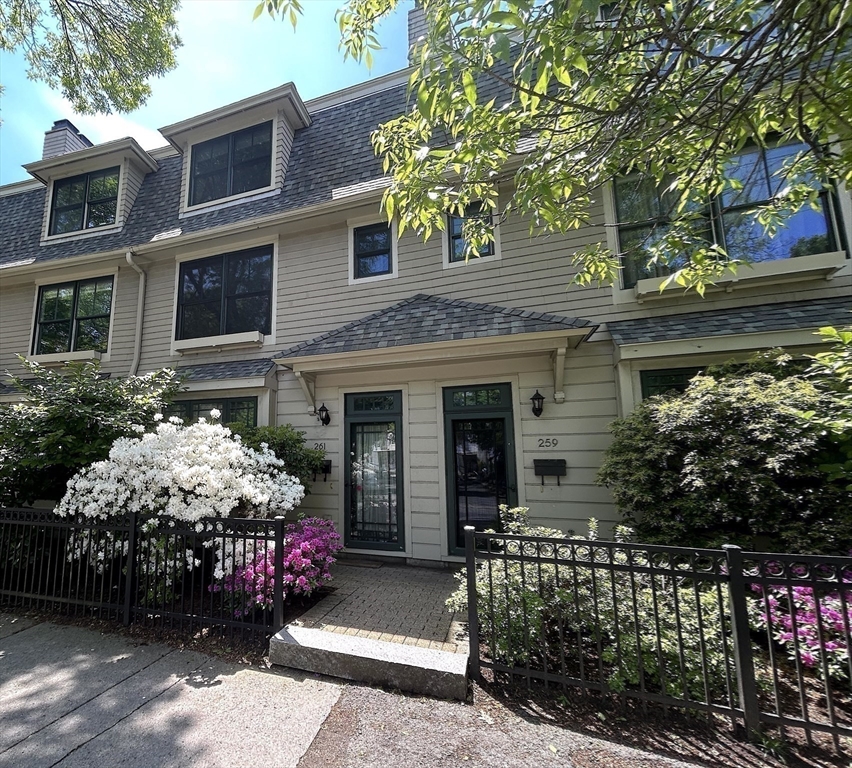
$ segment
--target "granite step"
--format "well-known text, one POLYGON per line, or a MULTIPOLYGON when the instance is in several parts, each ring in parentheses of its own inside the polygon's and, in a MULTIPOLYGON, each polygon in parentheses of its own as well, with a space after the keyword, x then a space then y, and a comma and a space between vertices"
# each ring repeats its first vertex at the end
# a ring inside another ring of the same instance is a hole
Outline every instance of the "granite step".
POLYGON ((365 638, 294 625, 288 625, 270 639, 269 661, 274 664, 369 684, 389 686, 404 691, 447 699, 464 700, 467 696, 467 655, 365 638))

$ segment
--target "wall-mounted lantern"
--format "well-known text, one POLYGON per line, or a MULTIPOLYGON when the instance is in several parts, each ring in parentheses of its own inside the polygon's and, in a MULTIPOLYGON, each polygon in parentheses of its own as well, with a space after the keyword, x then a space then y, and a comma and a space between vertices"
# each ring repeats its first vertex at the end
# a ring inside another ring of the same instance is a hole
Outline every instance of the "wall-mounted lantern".
POLYGON ((328 426, 330 422, 330 414, 327 408, 323 403, 316 413, 318 419, 323 426, 328 426))
POLYGON ((535 393, 530 399, 532 403, 532 412, 535 417, 540 417, 543 412, 544 396, 540 394, 537 389, 535 393))

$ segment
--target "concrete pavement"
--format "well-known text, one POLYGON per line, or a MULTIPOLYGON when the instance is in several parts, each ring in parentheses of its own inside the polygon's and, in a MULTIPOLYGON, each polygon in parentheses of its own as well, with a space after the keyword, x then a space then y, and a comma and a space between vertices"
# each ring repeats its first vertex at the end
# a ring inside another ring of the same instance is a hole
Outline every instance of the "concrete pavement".
MULTIPOLYGON (((0 768, 239 768, 256 765, 280 768, 486 768, 552 765, 567 768, 686 768, 687 764, 544 723, 534 723, 492 700, 489 706, 412 697, 285 670, 260 669, 227 663, 203 654, 156 644, 148 645, 85 628, 33 622, 0 614, 0 768)), ((700 765, 754 767, 770 763, 738 759, 727 761, 718 754, 700 765)))
POLYGON ((295 768, 340 695, 341 686, 297 673, 265 671, 225 663, 191 651, 180 651, 161 645, 134 645, 120 637, 80 628, 42 623, 10 633, 0 641, 0 768, 89 768, 93 766, 139 768, 210 768, 253 764, 295 768))

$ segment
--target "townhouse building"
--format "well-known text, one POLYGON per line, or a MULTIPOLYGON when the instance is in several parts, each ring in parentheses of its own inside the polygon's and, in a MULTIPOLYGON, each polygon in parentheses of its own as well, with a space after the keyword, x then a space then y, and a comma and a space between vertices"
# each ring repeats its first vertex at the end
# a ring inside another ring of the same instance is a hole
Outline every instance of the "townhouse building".
MULTIPOLYGON (((292 83, 162 128, 165 147, 146 152, 132 137, 94 146, 69 121, 59 120, 45 135, 43 157, 24 166, 33 180, 0 187, 0 370, 19 371, 17 354, 54 366, 73 360, 99 360, 103 371, 115 378, 169 366, 184 372, 187 383, 175 410, 188 420, 218 408, 226 421, 294 425, 331 460, 328 475, 319 475, 301 510, 331 518, 343 533, 348 552, 439 562, 459 560, 463 525, 491 526, 499 503, 529 506, 533 522, 582 533, 590 516, 610 524, 619 518, 608 491, 594 483, 613 421, 648 395, 682 386, 700 368, 781 345, 797 355, 815 351, 819 326, 848 324, 852 293, 849 249, 852 202, 846 189, 822 192, 818 207, 797 213, 778 237, 769 240, 741 215, 772 196, 773 172, 797 146, 780 146, 763 155, 746 152, 738 159, 746 185, 736 200, 707 201, 712 236, 753 263, 699 297, 676 288, 659 291, 661 280, 628 258, 618 286, 569 289, 572 251, 591 242, 606 242, 619 253, 642 241, 661 216, 660 199, 642 180, 626 178, 604 190, 592 206, 591 225, 569 234, 531 237, 527 220, 494 218, 494 247, 465 262, 460 219, 424 241, 381 217, 379 203, 386 181, 370 143, 371 130, 406 109, 406 70, 312 100, 303 101, 292 83)), ((0 401, 15 401, 15 390, 0 384, 0 401)), ((512 194, 508 175, 500 194, 512 194)))

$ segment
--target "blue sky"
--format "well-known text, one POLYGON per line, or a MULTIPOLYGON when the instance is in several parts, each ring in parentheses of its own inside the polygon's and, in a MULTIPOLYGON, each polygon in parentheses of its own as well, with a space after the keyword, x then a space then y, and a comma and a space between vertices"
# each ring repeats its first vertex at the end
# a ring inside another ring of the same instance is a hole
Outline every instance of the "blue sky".
POLYGON ((183 45, 177 52, 178 67, 163 78, 151 80, 153 92, 146 105, 127 115, 83 116, 75 114, 61 94, 26 78, 26 64, 22 55, 0 53, 0 81, 5 87, 0 110, 0 185, 30 178, 20 165, 40 159, 44 135, 56 119, 69 118, 94 144, 131 135, 147 150, 166 144, 155 129, 292 81, 305 100, 403 68, 407 53, 407 13, 414 1, 402 2, 397 12, 379 30, 384 49, 376 53, 372 70, 350 60, 344 63, 338 47, 339 31, 333 15, 344 0, 304 0, 305 11, 294 34, 289 22, 277 22, 265 15, 251 22, 257 0, 185 0, 177 18, 183 45))

